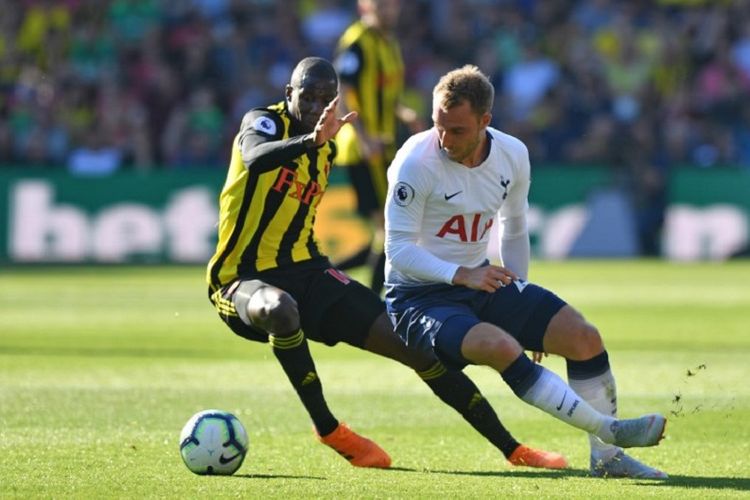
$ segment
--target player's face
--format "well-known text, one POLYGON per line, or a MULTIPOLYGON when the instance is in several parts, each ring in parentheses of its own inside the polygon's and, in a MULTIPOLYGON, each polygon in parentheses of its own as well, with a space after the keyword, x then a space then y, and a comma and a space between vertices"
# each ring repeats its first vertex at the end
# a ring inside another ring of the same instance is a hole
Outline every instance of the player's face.
POLYGON ((471 108, 470 104, 466 101, 449 109, 443 109, 437 101, 433 103, 433 120, 435 129, 438 135, 441 148, 451 160, 473 167, 477 164, 476 160, 482 156, 482 149, 485 139, 486 129, 491 118, 489 113, 478 115, 471 108))
POLYGON ((303 132, 308 133, 313 131, 324 109, 337 95, 337 82, 334 80, 323 79, 314 77, 303 77, 299 87, 288 85, 286 91, 289 111, 291 115, 299 124, 303 132))
POLYGON ((373 8, 379 24, 381 28, 387 31, 394 29, 397 25, 400 12, 400 0, 375 0, 373 3, 373 8))

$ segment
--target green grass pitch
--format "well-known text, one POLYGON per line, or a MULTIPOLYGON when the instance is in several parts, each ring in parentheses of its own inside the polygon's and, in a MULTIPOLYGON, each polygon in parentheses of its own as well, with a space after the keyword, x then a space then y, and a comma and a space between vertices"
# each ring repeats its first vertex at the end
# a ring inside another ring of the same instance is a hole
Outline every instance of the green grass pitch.
MULTIPOLYGON (((493 497, 636 498, 750 497, 750 262, 695 264, 572 261, 533 263, 531 276, 578 307, 602 330, 618 383, 620 414, 626 417, 657 410, 670 416, 666 438, 659 447, 631 451, 633 455, 670 473, 668 482, 587 478, 588 444, 584 435, 516 399, 495 373, 475 366, 467 369, 515 436, 525 443, 566 453, 573 469, 548 471, 512 467, 452 410, 437 401, 412 372, 396 363, 344 346, 312 346, 330 405, 338 417, 387 448, 395 462, 391 471, 352 468, 331 450, 314 441, 309 421, 267 346, 240 340, 225 328, 207 302, 201 267, 6 268, 0 272, 0 498, 489 498, 493 497), (234 477, 198 477, 183 467, 178 451, 178 431, 195 411, 216 407, 234 412, 246 426, 252 443, 244 465, 234 477)), ((564 375, 564 362, 550 356, 544 364, 564 375)))

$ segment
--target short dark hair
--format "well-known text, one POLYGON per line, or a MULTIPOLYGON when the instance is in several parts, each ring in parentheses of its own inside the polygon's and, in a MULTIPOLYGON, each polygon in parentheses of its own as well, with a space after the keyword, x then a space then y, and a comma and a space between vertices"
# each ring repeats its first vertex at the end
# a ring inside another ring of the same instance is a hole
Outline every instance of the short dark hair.
POLYGON ((290 84, 297 89, 304 85, 304 79, 309 77, 322 80, 329 80, 338 84, 338 76, 332 64, 326 59, 318 57, 306 57, 299 62, 295 67, 290 78, 290 84))
POLYGON ((465 100, 469 103, 473 111, 479 115, 491 112, 494 99, 494 88, 488 77, 480 71, 478 67, 473 65, 466 65, 460 68, 453 70, 442 76, 433 90, 433 100, 437 101, 442 108, 449 109, 460 104, 465 100))

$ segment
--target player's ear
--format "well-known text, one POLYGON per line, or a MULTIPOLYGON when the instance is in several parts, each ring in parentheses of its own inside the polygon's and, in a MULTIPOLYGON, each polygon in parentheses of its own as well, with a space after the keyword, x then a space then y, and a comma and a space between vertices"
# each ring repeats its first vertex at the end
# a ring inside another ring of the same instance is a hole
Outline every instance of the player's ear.
POLYGON ((287 84, 285 88, 285 92, 286 100, 289 101, 291 100, 291 96, 293 91, 293 88, 291 84, 287 84))
POLYGON ((487 112, 482 115, 482 116, 480 120, 480 125, 482 128, 486 127, 490 124, 492 116, 491 113, 487 112))

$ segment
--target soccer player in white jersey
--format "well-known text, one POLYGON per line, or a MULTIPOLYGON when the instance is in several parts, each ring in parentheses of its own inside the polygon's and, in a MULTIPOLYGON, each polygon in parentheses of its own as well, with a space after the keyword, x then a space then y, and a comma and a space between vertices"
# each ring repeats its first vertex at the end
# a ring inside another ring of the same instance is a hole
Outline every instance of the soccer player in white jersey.
POLYGON ((598 330, 555 294, 528 281, 529 245, 526 217, 530 179, 529 153, 522 142, 489 126, 494 93, 490 80, 476 67, 468 65, 445 74, 433 90, 433 129, 412 136, 400 149, 388 171, 389 191, 386 203, 386 298, 389 314, 398 332, 412 346, 435 352, 444 363, 459 370, 469 364, 486 365, 496 370, 520 399, 573 426, 588 432, 591 446, 591 474, 598 477, 632 477, 662 479, 668 475, 628 456, 621 448, 657 445, 663 436, 666 420, 662 415, 652 414, 633 419, 617 419, 616 389, 607 354, 598 330), (499 222, 502 234, 501 257, 503 266, 491 265, 486 258, 490 228, 499 222), (537 363, 545 352, 565 357, 569 384, 537 363), (534 351, 533 361, 523 350, 534 351))

